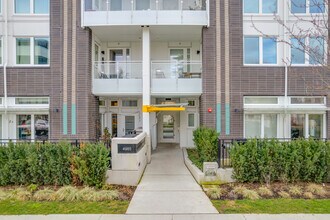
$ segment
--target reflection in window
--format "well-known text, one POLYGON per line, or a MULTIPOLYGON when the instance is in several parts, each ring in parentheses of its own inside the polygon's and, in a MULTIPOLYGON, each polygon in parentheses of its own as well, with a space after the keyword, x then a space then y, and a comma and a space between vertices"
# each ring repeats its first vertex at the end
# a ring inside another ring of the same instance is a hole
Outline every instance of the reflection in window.
POLYGON ((245 136, 246 138, 250 138, 261 137, 261 115, 256 115, 249 114, 245 115, 245 136))
POLYGON ((263 63, 266 64, 276 64, 277 62, 277 46, 276 39, 272 38, 263 38, 263 63))
POLYGON ((49 14, 49 0, 34 0, 34 13, 37 14, 49 14))
POLYGON ((244 13, 259 13, 259 0, 244 0, 244 13))
POLYGON ((318 139, 322 138, 323 128, 323 115, 319 114, 310 114, 309 117, 309 126, 308 130, 309 134, 310 137, 318 139))
POLYGON ((310 52, 309 55, 309 63, 312 64, 322 64, 324 61, 324 38, 322 37, 311 37, 309 43, 310 47, 309 45, 310 52))
POLYGON ((247 64, 259 64, 259 37, 244 37, 244 63, 247 64))
POLYGON ((31 138, 31 115, 17 115, 17 139, 22 140, 30 140, 31 138))
POLYGON ((194 113, 190 113, 189 115, 188 113, 188 127, 195 127, 195 114, 194 113))
POLYGON ((291 13, 306 13, 306 0, 291 0, 291 13))
POLYGON ((267 138, 276 138, 277 136, 277 115, 275 114, 265 114, 264 117, 264 137, 267 138))
POLYGON ((30 12, 30 0, 15 0, 15 13, 20 14, 29 14, 30 12))
POLYGON ((35 139, 40 140, 47 140, 49 136, 49 126, 48 115, 35 115, 34 117, 34 121, 35 139))
POLYGON ((325 11, 325 4, 324 0, 310 0, 310 13, 324 13, 325 11))
POLYGON ((270 13, 272 14, 277 13, 277 0, 262 0, 262 13, 270 13))
POLYGON ((41 65, 45 65, 49 64, 49 39, 47 38, 35 38, 34 41, 34 64, 41 65))
POLYGON ((146 10, 150 9, 150 0, 138 0, 140 1, 136 1, 136 10, 146 10))
POLYGON ((304 50, 305 40, 304 38, 296 39, 297 38, 292 38, 291 41, 291 60, 292 64, 305 64, 305 52, 304 50))
POLYGON ((29 64, 31 63, 30 56, 30 38, 17 38, 16 41, 16 64, 29 64))
POLYGON ((291 138, 304 138, 305 136, 304 129, 305 131, 305 114, 291 114, 291 138))

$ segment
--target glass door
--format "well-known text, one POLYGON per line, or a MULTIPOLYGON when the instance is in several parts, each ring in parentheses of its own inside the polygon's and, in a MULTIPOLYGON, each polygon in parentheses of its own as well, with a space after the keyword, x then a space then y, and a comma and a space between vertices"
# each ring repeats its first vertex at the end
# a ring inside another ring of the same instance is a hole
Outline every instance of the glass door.
POLYGON ((184 59, 184 49, 170 49, 170 53, 171 71, 171 78, 181 77, 183 73, 183 67, 182 62, 184 59))
POLYGON ((133 116, 125 116, 125 135, 133 134, 135 129, 135 117, 133 116))
POLYGON ((109 60, 111 61, 109 65, 111 65, 109 67, 110 73, 109 78, 127 78, 127 61, 131 60, 130 59, 130 50, 128 49, 110 49, 109 54, 109 60))
POLYGON ((175 136, 174 129, 174 116, 170 115, 163 115, 162 124, 162 128, 163 132, 162 137, 163 135, 163 140, 174 140, 175 136))

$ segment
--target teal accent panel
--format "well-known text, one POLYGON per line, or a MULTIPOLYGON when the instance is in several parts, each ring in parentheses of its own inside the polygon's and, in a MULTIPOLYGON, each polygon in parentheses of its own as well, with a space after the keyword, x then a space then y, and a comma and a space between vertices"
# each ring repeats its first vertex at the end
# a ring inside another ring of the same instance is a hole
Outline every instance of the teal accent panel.
POLYGON ((220 133, 221 133, 221 104, 219 103, 217 104, 216 115, 216 124, 217 132, 220 133))
POLYGON ((66 135, 68 134, 68 111, 67 104, 63 104, 63 112, 62 110, 63 114, 62 116, 63 118, 63 134, 66 135))
POLYGON ((226 135, 230 135, 230 104, 226 104, 225 108, 226 112, 225 111, 226 119, 226 135))
POLYGON ((71 133, 72 135, 76 135, 76 104, 72 104, 71 113, 71 133))

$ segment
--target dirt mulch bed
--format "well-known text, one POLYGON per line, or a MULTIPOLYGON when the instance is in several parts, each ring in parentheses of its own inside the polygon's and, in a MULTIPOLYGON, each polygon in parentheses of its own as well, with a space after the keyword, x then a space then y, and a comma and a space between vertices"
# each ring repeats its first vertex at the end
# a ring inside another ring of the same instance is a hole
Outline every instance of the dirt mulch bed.
POLYGON ((249 190, 247 194, 252 192, 257 194, 260 199, 271 199, 282 198, 305 199, 330 199, 330 183, 320 184, 306 183, 303 182, 299 183, 273 183, 268 186, 264 184, 254 183, 231 183, 219 185, 203 185, 203 188, 207 195, 212 199, 209 192, 213 188, 217 188, 221 190, 217 190, 219 199, 226 200, 232 200, 249 199, 248 196, 245 196, 245 191, 249 190), (261 192, 260 188, 267 188, 272 193, 267 195, 261 192), (285 195, 287 195, 284 198, 283 191, 285 195))

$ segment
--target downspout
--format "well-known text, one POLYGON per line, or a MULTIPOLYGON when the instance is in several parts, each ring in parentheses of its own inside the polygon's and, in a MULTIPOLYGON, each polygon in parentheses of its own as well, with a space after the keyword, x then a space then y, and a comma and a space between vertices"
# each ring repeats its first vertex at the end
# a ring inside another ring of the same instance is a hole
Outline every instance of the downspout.
MULTIPOLYGON (((284 129, 283 134, 285 138, 287 132, 285 132, 286 124, 288 124, 284 122, 286 122, 287 115, 288 101, 288 64, 287 66, 288 59, 287 54, 288 56, 287 49, 287 45, 288 44, 284 43, 284 61, 283 59, 285 70, 285 85, 284 104, 284 110, 283 127, 284 129)), ((288 37, 286 33, 287 22, 288 18, 288 8, 286 7, 289 7, 288 1, 284 1, 284 4, 288 4, 284 6, 284 14, 283 19, 284 17, 283 26, 283 32, 284 42, 288 42, 288 37)))
POLYGON ((4 20, 5 18, 4 26, 5 24, 4 31, 4 37, 3 46, 4 50, 3 57, 4 66, 3 64, 4 80, 4 100, 5 116, 7 113, 8 104, 7 101, 7 66, 8 58, 7 60, 8 54, 8 18, 7 1, 4 1, 4 20))

